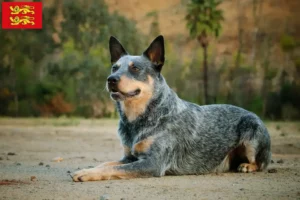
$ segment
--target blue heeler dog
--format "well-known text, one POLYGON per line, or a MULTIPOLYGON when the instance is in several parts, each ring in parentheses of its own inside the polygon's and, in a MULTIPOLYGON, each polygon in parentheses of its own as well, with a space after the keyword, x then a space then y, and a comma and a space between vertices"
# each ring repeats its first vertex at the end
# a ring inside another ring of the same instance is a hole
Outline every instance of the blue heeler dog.
POLYGON ((120 117, 118 133, 124 148, 124 156, 120 161, 104 163, 94 168, 81 170, 74 173, 73 181, 92 181, 114 179, 124 179, 142 177, 148 177, 168 175, 178 175, 201 174, 213 172, 225 172, 230 170, 242 172, 251 172, 265 169, 269 163, 271 158, 269 134, 262 121, 254 114, 241 108, 229 105, 212 105, 200 106, 180 99, 176 94, 167 84, 161 73, 164 62, 164 40, 162 35, 155 39, 141 56, 130 56, 115 37, 110 38, 109 44, 112 66, 111 74, 107 80, 107 89, 110 93, 111 98, 115 101, 120 117))

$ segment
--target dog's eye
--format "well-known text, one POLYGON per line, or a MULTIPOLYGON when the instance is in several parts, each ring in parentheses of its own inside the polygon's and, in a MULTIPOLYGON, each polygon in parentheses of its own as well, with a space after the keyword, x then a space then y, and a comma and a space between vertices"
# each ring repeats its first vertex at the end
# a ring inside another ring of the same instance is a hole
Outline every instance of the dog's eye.
POLYGON ((139 68, 133 65, 130 67, 132 71, 137 72, 140 70, 139 68))
POLYGON ((117 66, 113 66, 112 68, 112 72, 116 72, 119 68, 117 66))

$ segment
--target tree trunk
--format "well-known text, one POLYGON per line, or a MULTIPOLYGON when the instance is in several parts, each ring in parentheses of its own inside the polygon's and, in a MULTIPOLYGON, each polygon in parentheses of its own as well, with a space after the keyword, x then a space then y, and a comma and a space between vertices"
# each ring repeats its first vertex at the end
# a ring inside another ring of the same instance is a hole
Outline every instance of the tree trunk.
POLYGON ((209 103, 208 98, 208 74, 207 57, 207 46, 205 46, 207 45, 203 46, 203 81, 204 97, 204 104, 208 104, 209 103))
POLYGON ((270 43, 270 38, 268 38, 265 40, 264 49, 263 51, 265 52, 264 56, 264 60, 263 65, 264 74, 262 82, 262 89, 261 93, 263 102, 262 113, 262 115, 265 119, 267 116, 268 96, 270 85, 270 84, 272 77, 268 77, 267 74, 268 72, 269 74, 270 56, 271 52, 270 51, 271 48, 270 43))
POLYGON ((206 31, 202 31, 200 35, 197 37, 198 41, 201 45, 203 49, 203 79, 204 99, 203 103, 205 104, 209 104, 208 95, 208 74, 207 57, 207 52, 208 44, 209 44, 207 35, 206 31))

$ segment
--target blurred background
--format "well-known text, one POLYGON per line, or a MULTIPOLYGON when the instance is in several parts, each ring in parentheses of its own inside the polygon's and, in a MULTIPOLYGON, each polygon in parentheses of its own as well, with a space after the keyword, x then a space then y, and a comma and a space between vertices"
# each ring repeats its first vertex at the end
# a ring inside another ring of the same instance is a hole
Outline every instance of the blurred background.
POLYGON ((197 0, 188 1, 178 0, 128 0, 124 1, 112 0, 45 0, 43 4, 43 30, 0 30, 0 116, 25 117, 52 117, 65 116, 93 118, 117 117, 113 103, 105 89, 106 78, 110 72, 110 57, 108 49, 108 40, 111 35, 117 37, 130 54, 141 54, 155 37, 161 34, 165 36, 166 60, 162 72, 171 88, 176 91, 181 98, 200 104, 224 103, 237 105, 254 112, 265 119, 276 120, 300 120, 300 0, 197 0))

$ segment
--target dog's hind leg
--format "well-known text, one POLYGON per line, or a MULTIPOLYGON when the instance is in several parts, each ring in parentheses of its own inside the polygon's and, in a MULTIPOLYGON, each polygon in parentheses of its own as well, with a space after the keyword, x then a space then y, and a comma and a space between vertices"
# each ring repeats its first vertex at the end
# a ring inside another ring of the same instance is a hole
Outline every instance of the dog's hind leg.
POLYGON ((236 169, 240 172, 244 172, 244 173, 257 171, 266 168, 269 163, 271 158, 270 145, 270 138, 268 133, 266 129, 258 118, 252 115, 247 115, 242 117, 240 122, 237 128, 237 132, 239 133, 240 139, 240 144, 238 147, 238 152, 236 156, 238 156, 242 162, 241 161, 236 169))
POLYGON ((244 143, 244 155, 247 159, 249 163, 241 163, 238 168, 238 171, 241 172, 253 172, 258 170, 258 166, 256 162, 255 156, 256 154, 256 147, 254 143, 253 145, 254 141, 253 143, 249 142, 250 143, 244 143))

